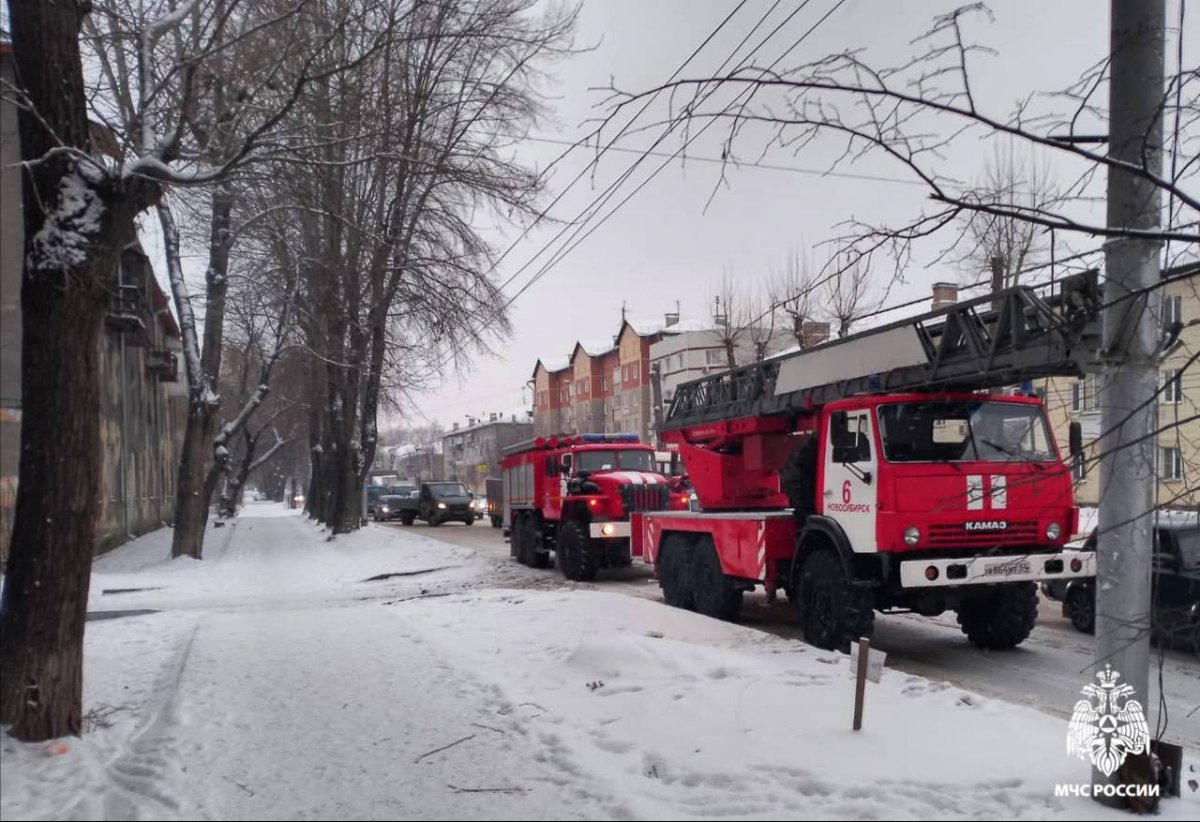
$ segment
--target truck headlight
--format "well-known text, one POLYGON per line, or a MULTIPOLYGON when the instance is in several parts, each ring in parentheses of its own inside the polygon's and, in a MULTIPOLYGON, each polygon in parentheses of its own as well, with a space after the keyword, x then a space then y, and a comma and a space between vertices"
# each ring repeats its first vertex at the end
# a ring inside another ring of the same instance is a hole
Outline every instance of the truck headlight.
POLYGON ((1058 540, 1062 532, 1061 526, 1056 522, 1051 522, 1046 529, 1046 536, 1048 540, 1053 541, 1058 540))
POLYGON ((384 506, 381 506, 381 512, 384 513, 388 513, 390 508, 386 505, 382 505, 384 506))
POLYGON ((443 502, 439 502, 436 506, 440 509, 446 509, 447 505, 443 502))
POLYGON ((920 541, 920 530, 915 526, 910 526, 903 532, 903 538, 905 543, 910 546, 915 546, 920 541))

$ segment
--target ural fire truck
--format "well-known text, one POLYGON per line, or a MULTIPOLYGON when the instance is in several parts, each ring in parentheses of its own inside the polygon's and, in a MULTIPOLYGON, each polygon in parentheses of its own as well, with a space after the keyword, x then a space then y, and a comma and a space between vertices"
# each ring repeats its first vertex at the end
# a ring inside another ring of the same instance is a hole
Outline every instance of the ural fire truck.
MULTIPOLYGON (((843 648, 872 631, 874 612, 908 611, 931 616, 953 609, 966 637, 982 648, 1012 648, 1024 641, 1035 623, 1037 582, 1094 576, 1094 554, 1065 548, 1078 526, 1069 466, 1061 459, 1041 400, 1033 395, 1032 380, 1050 376, 1079 376, 1099 370, 1099 289, 1094 271, 1062 282, 1057 293, 1044 297, 1027 287, 1018 287, 809 349, 679 385, 665 417, 664 438, 678 447, 702 510, 635 514, 633 552, 654 565, 666 602, 723 619, 736 619, 744 592, 763 585, 769 599, 781 588, 791 601, 808 641, 822 648, 843 648)), ((1071 427, 1072 454, 1079 449, 1077 423, 1071 427)))
POLYGON ((626 567, 632 564, 630 514, 636 511, 657 511, 687 508, 690 497, 674 491, 670 482, 655 470, 654 451, 634 434, 583 434, 574 436, 541 437, 506 448, 501 463, 503 475, 503 528, 510 541, 510 556, 529 567, 546 567, 553 551, 563 575, 572 580, 593 579, 600 568, 626 567))

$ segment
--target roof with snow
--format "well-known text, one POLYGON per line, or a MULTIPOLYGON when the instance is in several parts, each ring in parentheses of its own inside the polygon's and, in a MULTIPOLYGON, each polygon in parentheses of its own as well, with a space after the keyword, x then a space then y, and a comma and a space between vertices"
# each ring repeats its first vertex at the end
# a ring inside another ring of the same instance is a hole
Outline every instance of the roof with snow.
POLYGON ((570 359, 550 358, 539 358, 535 366, 533 373, 535 377, 539 366, 543 368, 550 373, 556 373, 566 370, 570 365, 570 359))
POLYGON ((477 431, 494 425, 520 423, 529 424, 533 423, 532 408, 521 407, 502 414, 497 414, 497 418, 493 420, 489 418, 479 420, 472 424, 445 431, 442 435, 442 440, 465 433, 477 431))
POLYGON ((575 348, 572 353, 573 358, 576 349, 582 349, 588 356, 595 357, 611 352, 616 348, 615 343, 611 340, 581 340, 576 343, 575 348))
POLYGON ((666 326, 665 319, 660 317, 656 318, 651 318, 630 316, 626 316, 622 328, 626 325, 630 327, 640 336, 649 336, 661 332, 666 326))

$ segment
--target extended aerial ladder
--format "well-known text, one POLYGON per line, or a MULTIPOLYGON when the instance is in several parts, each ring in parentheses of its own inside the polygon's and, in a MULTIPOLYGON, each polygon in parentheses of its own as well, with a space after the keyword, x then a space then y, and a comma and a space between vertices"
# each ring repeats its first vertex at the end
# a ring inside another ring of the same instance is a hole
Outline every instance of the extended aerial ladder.
POLYGON ((793 351, 759 362, 683 383, 678 387, 664 416, 663 439, 677 444, 703 507, 710 510, 783 508, 788 502, 779 489, 777 473, 789 455, 782 445, 786 435, 809 427, 806 421, 824 404, 856 395, 977 391, 1027 384, 1040 378, 1081 376, 1099 371, 1102 334, 1098 272, 1091 270, 1059 280, 1054 293, 1043 296, 1034 287, 1018 286, 885 325, 812 348, 793 351))

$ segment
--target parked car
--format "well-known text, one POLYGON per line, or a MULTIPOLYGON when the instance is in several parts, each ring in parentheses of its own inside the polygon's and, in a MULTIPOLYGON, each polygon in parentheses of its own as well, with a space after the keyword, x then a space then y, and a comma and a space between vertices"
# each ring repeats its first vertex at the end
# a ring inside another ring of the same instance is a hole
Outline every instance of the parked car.
POLYGON ((470 506, 477 518, 482 519, 488 517, 488 498, 485 496, 474 496, 471 500, 470 506))
POLYGON ((393 520, 402 518, 405 503, 410 503, 410 498, 408 494, 400 495, 385 494, 377 499, 372 516, 376 522, 393 520))
MULTIPOLYGON (((1154 534, 1153 577, 1155 591, 1151 627, 1153 639, 1164 644, 1192 650, 1200 655, 1200 512, 1162 511, 1157 514, 1154 534)), ((1054 581, 1041 584, 1045 596, 1063 603, 1063 613, 1080 632, 1091 633, 1095 631, 1095 588, 1093 579, 1054 581)), ((1085 550, 1096 550, 1097 537, 1094 531, 1083 544, 1085 550)))
POLYGON ((419 491, 416 485, 406 484, 388 486, 386 495, 380 499, 388 499, 386 516, 375 519, 392 520, 399 519, 405 525, 412 525, 417 516, 419 491))
POLYGON ((472 507, 472 496, 460 482, 428 482, 421 485, 419 492, 416 517, 435 527, 447 521, 460 521, 468 525, 473 525, 477 514, 472 507))

